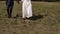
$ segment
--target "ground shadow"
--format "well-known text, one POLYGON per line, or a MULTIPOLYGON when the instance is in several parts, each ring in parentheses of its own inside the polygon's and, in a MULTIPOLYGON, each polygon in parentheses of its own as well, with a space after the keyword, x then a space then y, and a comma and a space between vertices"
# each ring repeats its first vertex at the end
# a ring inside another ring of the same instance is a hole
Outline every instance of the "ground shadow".
POLYGON ((13 18, 17 18, 21 15, 17 14, 16 16, 12 17, 13 18))
POLYGON ((29 19, 31 20, 35 20, 43 18, 44 15, 34 15, 29 19))
MULTIPOLYGON (((29 18, 25 18, 31 20, 37 20, 43 18, 44 16, 48 16, 46 15, 34 15, 33 13, 33 16, 29 18)), ((17 18, 22 17, 22 15, 21 17, 18 13, 15 17, 12 18, 17 18)))

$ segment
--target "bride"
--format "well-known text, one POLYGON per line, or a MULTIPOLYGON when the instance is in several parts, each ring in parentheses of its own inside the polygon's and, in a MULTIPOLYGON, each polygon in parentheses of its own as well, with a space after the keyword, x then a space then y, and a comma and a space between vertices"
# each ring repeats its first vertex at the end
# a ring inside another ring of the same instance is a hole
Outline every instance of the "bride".
POLYGON ((33 16, 32 13, 32 7, 31 0, 21 0, 22 4, 22 18, 24 19, 29 18, 33 16))

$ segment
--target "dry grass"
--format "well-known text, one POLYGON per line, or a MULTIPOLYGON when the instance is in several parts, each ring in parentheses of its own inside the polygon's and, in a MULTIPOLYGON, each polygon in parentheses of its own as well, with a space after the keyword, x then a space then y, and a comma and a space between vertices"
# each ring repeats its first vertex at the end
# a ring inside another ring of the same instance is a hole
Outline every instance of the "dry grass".
POLYGON ((13 18, 9 19, 5 16, 7 15, 5 3, 4 1, 0 1, 0 34, 60 34, 60 2, 32 2, 33 10, 33 14, 35 15, 33 19, 32 17, 32 20, 24 20, 20 17, 22 13, 21 12, 21 3, 20 5, 15 2, 12 16, 14 17, 14 16, 18 15, 18 17, 17 18, 13 18))

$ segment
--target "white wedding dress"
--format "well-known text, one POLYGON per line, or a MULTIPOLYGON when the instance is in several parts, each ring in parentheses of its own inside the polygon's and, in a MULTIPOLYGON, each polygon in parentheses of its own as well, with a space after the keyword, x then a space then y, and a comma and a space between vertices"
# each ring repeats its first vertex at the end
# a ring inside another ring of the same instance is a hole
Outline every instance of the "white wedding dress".
POLYGON ((32 17, 32 7, 31 0, 21 0, 22 2, 22 18, 26 18, 27 16, 27 18, 32 17))

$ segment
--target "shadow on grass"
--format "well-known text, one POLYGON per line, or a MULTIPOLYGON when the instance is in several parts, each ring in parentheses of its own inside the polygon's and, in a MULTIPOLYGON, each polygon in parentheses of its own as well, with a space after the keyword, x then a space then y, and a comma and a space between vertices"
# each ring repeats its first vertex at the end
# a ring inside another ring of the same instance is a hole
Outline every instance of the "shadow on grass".
POLYGON ((32 20, 35 20, 43 18, 44 15, 34 15, 30 18, 28 19, 32 20))
MULTIPOLYGON (((43 18, 44 16, 48 16, 46 15, 34 15, 33 13, 33 16, 29 18, 26 19, 33 20, 37 20, 43 18)), ((12 18, 17 18, 22 17, 22 15, 21 17, 18 13, 15 17, 12 18)))
POLYGON ((21 15, 17 14, 16 16, 12 17, 13 18, 17 18, 21 15))
MULTIPOLYGON (((48 16, 46 15, 34 15, 33 13, 33 16, 29 18, 26 19, 33 20, 37 20, 43 18, 44 16, 48 16)), ((12 18, 17 18, 22 17, 22 15, 21 17, 18 13, 15 17, 12 18)))

